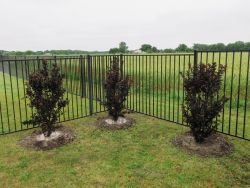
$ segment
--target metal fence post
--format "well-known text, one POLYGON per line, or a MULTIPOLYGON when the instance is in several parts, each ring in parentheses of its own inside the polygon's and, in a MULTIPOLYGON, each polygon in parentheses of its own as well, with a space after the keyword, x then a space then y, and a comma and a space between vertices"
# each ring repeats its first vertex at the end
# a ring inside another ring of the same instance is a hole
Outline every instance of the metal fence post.
POLYGON ((197 66, 197 54, 198 56, 197 50, 194 50, 194 66, 198 67, 197 66))
POLYGON ((93 113, 93 94, 92 89, 93 89, 92 74, 92 58, 89 54, 87 57, 88 74, 89 92, 89 105, 90 115, 94 114, 93 113))
POLYGON ((123 79, 123 56, 124 55, 120 54, 120 79, 123 79))
POLYGON ((54 62, 57 66, 57 58, 55 54, 54 58, 54 62))
POLYGON ((197 63, 198 65, 197 61, 197 57, 198 55, 197 50, 194 50, 194 76, 196 76, 197 70, 197 63))
POLYGON ((81 69, 80 75, 81 89, 81 97, 86 97, 84 81, 84 73, 85 73, 84 69, 85 67, 83 65, 83 57, 81 54, 79 59, 80 61, 80 71, 81 69))
POLYGON ((36 57, 37 61, 38 69, 40 69, 40 61, 39 56, 36 57))

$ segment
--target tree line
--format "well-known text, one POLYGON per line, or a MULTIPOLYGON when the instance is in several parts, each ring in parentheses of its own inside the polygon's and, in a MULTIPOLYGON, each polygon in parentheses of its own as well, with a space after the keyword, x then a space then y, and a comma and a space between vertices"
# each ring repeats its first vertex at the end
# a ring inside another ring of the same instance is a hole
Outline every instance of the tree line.
POLYGON ((58 56, 62 55, 63 56, 72 55, 76 55, 93 54, 105 54, 109 52, 107 51, 91 51, 73 50, 53 50, 37 51, 33 51, 29 50, 25 51, 10 51, 0 50, 0 56, 43 56, 41 55, 48 56, 58 56))
POLYGON ((226 44, 222 43, 210 44, 204 44, 196 43, 191 47, 190 47, 185 44, 180 44, 175 48, 171 48, 159 49, 156 47, 150 44, 142 44, 139 50, 129 50, 129 48, 126 43, 127 42, 120 42, 118 46, 118 47, 111 48, 109 51, 92 51, 72 50, 56 50, 34 51, 29 50, 25 51, 10 51, 0 50, 0 56, 28 56, 35 55, 33 56, 48 55, 73 55, 94 54, 104 54, 111 53, 109 54, 131 53, 138 53, 142 52, 147 53, 165 53, 186 52, 192 52, 195 50, 208 50, 213 51, 222 50, 250 50, 250 42, 237 41, 235 42, 226 44))
POLYGON ((164 53, 183 52, 192 52, 195 50, 204 50, 213 51, 236 50, 250 50, 250 42, 235 41, 237 42, 226 44, 222 43, 210 44, 202 44, 196 43, 191 47, 189 47, 185 44, 179 44, 178 47, 174 48, 158 49, 155 47, 149 44, 143 44, 140 49, 142 52, 151 53, 164 53))
MULTIPOLYGON (((249 42, 235 41, 237 42, 226 44, 222 43, 210 44, 202 44, 196 43, 191 47, 189 47, 185 44, 180 44, 175 48, 158 49, 158 48, 150 44, 142 44, 139 50, 142 52, 149 53, 165 53, 184 52, 192 52, 195 50, 211 50, 209 51, 215 50, 213 51, 222 50, 220 51, 227 50, 250 50, 250 42, 249 42)), ((109 53, 113 54, 120 53, 126 53, 135 52, 134 50, 130 51, 129 52, 128 47, 125 42, 121 42, 118 48, 111 48, 109 51, 109 53)))

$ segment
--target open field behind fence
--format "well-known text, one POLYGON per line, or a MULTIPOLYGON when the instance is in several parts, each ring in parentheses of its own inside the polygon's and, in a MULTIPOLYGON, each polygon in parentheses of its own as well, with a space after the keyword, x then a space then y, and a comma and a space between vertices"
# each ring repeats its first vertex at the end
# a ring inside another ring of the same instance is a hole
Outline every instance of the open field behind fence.
MULTIPOLYGON (((225 94, 229 99, 220 117, 217 117, 218 131, 231 135, 250 140, 250 106, 248 101, 250 97, 248 93, 249 89, 249 51, 240 51, 238 52, 198 52, 186 54, 171 54, 151 55, 147 54, 139 55, 120 55, 119 58, 122 59, 121 70, 124 75, 129 75, 133 81, 132 87, 126 103, 127 109, 137 112, 160 118, 180 124, 184 124, 182 113, 182 106, 184 98, 183 81, 182 75, 196 62, 210 63, 214 62, 225 65, 227 68, 223 78, 223 82, 220 94, 225 94)), ((67 91, 65 97, 69 99, 70 103, 64 110, 65 113, 60 117, 60 122, 83 117, 106 110, 101 104, 104 99, 103 83, 105 79, 105 73, 110 64, 114 56, 110 55, 99 55, 97 56, 63 57, 48 57, 47 59, 50 65, 57 63, 65 76, 64 81, 64 85, 67 91)), ((11 132, 28 128, 20 122, 29 118, 33 111, 27 106, 28 102, 25 98, 25 85, 26 79, 30 73, 40 68, 42 64, 41 58, 39 58, 11 60, 3 60, 0 65, 0 102, 1 106, 0 113, 0 134, 11 132)))

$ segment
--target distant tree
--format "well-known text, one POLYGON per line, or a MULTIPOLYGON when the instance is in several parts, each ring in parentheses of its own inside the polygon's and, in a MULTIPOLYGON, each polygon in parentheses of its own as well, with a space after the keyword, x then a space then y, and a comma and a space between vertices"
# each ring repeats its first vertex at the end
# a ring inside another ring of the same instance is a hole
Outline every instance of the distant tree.
POLYGON ((120 42, 119 45, 119 52, 122 53, 127 53, 128 51, 128 47, 126 43, 124 42, 120 42))
POLYGON ((180 52, 189 52, 190 50, 186 44, 179 44, 179 45, 175 50, 175 51, 180 52))
POLYGON ((226 49, 229 50, 234 50, 234 43, 229 43, 228 45, 227 43, 226 49))
POLYGON ((223 43, 216 43, 218 44, 214 44, 213 47, 214 50, 225 50, 226 48, 225 44, 223 43))
POLYGON ((229 43, 226 48, 228 49, 226 50, 241 50, 245 49, 245 43, 241 41, 237 41, 233 43, 229 43))
POLYGON ((26 55, 25 52, 17 51, 14 53, 14 55, 19 56, 25 56, 26 55))
POLYGON ((26 52, 25 50, 24 55, 33 55, 35 53, 33 51, 29 50, 27 51, 26 52))
POLYGON ((152 51, 150 52, 154 53, 158 53, 159 51, 157 48, 153 46, 152 49, 152 51))
POLYGON ((120 50, 117 48, 111 48, 109 51, 110 54, 113 54, 120 53, 120 50))
POLYGON ((147 53, 151 53, 152 51, 152 46, 149 44, 142 44, 140 50, 147 53))
POLYGON ((119 48, 115 47, 116 48, 111 48, 109 51, 110 54, 123 53, 127 53, 128 51, 128 47, 125 42, 120 42, 119 44, 119 48))
POLYGON ((238 41, 234 43, 235 49, 236 50, 241 50, 245 48, 245 43, 241 41, 238 41))
POLYGON ((141 46, 140 50, 147 53, 157 53, 161 51, 162 50, 157 49, 157 47, 153 46, 152 46, 149 44, 145 44, 141 45, 141 46))
POLYGON ((171 53, 175 52, 175 50, 170 48, 167 48, 162 51, 165 53, 171 53))
POLYGON ((38 51, 37 50, 36 55, 43 55, 43 51, 38 51))
POLYGON ((245 45, 245 50, 250 50, 250 42, 246 42, 245 45))
POLYGON ((208 50, 208 45, 206 44, 201 44, 195 43, 193 46, 193 50, 200 50, 200 51, 204 50, 208 50))

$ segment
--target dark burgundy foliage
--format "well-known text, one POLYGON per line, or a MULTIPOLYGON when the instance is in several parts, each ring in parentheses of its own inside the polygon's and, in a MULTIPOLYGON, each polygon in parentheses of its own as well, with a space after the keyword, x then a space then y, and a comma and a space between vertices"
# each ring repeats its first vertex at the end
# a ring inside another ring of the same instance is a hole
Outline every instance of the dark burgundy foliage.
POLYGON ((51 70, 49 70, 48 65, 46 60, 43 60, 42 69, 35 72, 29 75, 26 91, 26 96, 30 101, 30 107, 34 108, 35 110, 32 116, 31 120, 24 123, 29 124, 37 125, 41 126, 43 132, 45 136, 50 136, 55 129, 55 124, 59 117, 62 112, 63 107, 64 107, 68 104, 68 100, 62 99, 66 89, 63 88, 63 77, 60 73, 59 67, 55 64, 53 64, 51 70))
POLYGON ((219 116, 219 114, 223 108, 225 103, 228 99, 224 96, 219 96, 219 92, 221 87, 222 81, 222 76, 225 70, 225 66, 219 64, 218 71, 216 63, 208 64, 202 64, 202 62, 199 66, 193 67, 189 69, 184 77, 185 101, 183 108, 183 112, 184 118, 186 122, 190 127, 196 142, 200 143, 204 141, 205 138, 209 136, 216 131, 216 123, 215 118, 219 116))
POLYGON ((119 66, 121 62, 119 64, 119 57, 114 57, 112 63, 111 61, 111 66, 108 71, 107 69, 105 84, 104 82, 104 87, 106 95, 106 100, 104 104, 107 108, 110 116, 112 116, 115 121, 117 120, 119 116, 123 116, 122 111, 124 107, 124 102, 125 102, 129 92, 130 86, 130 80, 128 76, 125 76, 125 78, 121 78, 121 76, 119 66))

